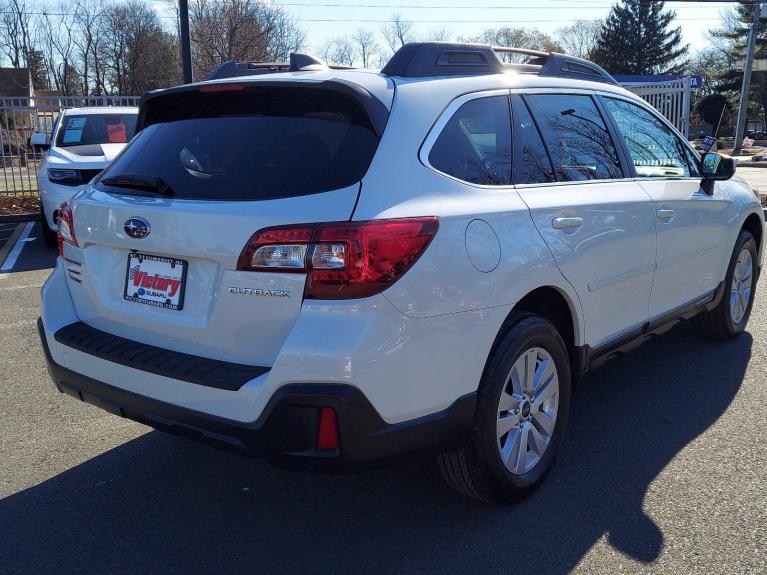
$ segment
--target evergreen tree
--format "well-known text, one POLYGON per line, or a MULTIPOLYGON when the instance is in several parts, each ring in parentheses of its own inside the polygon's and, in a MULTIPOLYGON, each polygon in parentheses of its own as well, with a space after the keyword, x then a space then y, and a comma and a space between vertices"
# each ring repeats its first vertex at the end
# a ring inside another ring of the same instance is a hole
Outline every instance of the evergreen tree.
MULTIPOLYGON (((729 92, 734 96, 740 92, 743 79, 743 65, 745 61, 748 39, 752 21, 753 9, 752 4, 742 4, 726 15, 723 27, 711 32, 713 36, 725 42, 727 55, 741 66, 733 66, 720 77, 719 87, 722 91, 729 92)), ((767 72, 761 71, 752 71, 749 98, 749 109, 757 105, 761 108, 763 116, 767 120, 767 72)), ((758 25, 758 31, 754 57, 755 60, 762 60, 767 58, 767 24, 761 21, 758 25)))
POLYGON ((612 74, 647 74, 676 73, 682 70, 686 63, 683 58, 687 53, 688 46, 682 43, 681 28, 670 28, 676 16, 674 11, 663 12, 664 1, 632 0, 624 0, 613 6, 601 31, 592 59, 612 74))
POLYGON ((42 51, 33 49, 29 53, 27 57, 27 63, 32 81, 32 85, 35 90, 46 90, 50 88, 48 77, 47 69, 44 57, 42 51))

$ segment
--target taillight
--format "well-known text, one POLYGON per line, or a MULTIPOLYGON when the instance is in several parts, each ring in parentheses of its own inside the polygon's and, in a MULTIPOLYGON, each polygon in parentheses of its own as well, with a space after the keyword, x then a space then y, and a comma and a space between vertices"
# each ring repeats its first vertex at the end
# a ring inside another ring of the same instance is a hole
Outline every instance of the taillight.
POLYGON ((59 256, 63 256, 63 243, 66 242, 76 247, 78 246, 74 230, 74 224, 73 215, 70 203, 66 200, 60 207, 57 213, 57 222, 58 230, 57 234, 58 244, 58 250, 59 256))
POLYGON ((263 229, 253 235, 239 257, 237 266, 237 270, 286 271, 305 272, 305 257, 315 226, 287 226, 268 228, 263 229))
POLYGON ((253 235, 239 257, 237 270, 307 273, 304 295, 308 299, 347 299, 367 297, 379 293, 391 285, 413 265, 428 246, 438 229, 438 217, 424 217, 284 226, 263 229, 253 235))

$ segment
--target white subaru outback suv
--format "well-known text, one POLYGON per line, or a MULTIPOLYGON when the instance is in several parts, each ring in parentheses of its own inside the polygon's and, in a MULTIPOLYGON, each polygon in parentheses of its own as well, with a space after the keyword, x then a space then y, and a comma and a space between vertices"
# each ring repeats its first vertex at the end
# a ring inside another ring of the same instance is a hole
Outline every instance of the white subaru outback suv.
POLYGON ((402 47, 380 73, 331 69, 297 54, 288 70, 269 73, 257 65, 229 63, 216 70, 217 79, 148 93, 141 104, 137 137, 104 173, 59 211, 60 259, 43 289, 40 332, 53 381, 61 392, 152 427, 266 459, 282 468, 348 470, 420 453, 434 453, 448 482, 467 495, 498 502, 516 501, 540 484, 551 467, 565 432, 573 383, 584 371, 689 317, 703 336, 724 340, 739 336, 748 320, 763 254, 764 220, 757 195, 734 175, 734 160, 714 154, 699 156, 666 120, 594 64, 563 55, 527 51, 527 64, 504 64, 490 46, 423 42, 402 47))
POLYGON ((40 194, 43 237, 46 243, 52 246, 56 244, 57 212, 60 205, 85 186, 108 165, 134 135, 138 111, 136 107, 115 107, 76 108, 63 110, 58 116, 50 136, 46 134, 34 134, 38 144, 48 148, 37 177, 40 194))

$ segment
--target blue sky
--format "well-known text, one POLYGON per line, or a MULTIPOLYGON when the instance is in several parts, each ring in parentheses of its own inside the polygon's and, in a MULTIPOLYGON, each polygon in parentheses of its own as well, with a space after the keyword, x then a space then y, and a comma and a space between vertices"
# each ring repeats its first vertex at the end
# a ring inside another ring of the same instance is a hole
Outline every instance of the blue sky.
MULTIPOLYGON (((359 26, 378 31, 385 21, 391 19, 392 13, 397 11, 405 19, 414 21, 418 31, 425 33, 432 29, 447 28, 453 36, 472 36, 488 27, 511 26, 535 27, 550 33, 579 19, 604 18, 614 2, 609 0, 479 0, 275 0, 275 4, 280 5, 292 14, 308 32, 311 47, 319 46, 327 39, 335 36, 353 33, 359 26)), ((675 10, 686 41, 695 49, 706 47, 707 31, 719 24, 721 13, 733 2, 697 3, 667 2, 666 8, 675 10)))
MULTIPOLYGON (((320 47, 327 39, 352 33, 361 27, 378 32, 395 12, 413 22, 417 33, 425 34, 434 29, 446 29, 451 37, 471 37, 487 28, 505 26, 521 26, 535 28, 550 33, 579 19, 605 18, 615 0, 266 0, 282 7, 293 16, 307 32, 310 49, 320 47)), ((685 41, 695 50, 705 47, 708 40, 708 30, 719 25, 723 11, 730 7, 735 6, 737 2, 675 2, 667 0, 666 8, 676 11, 678 24, 682 29, 685 41)), ((167 23, 172 24, 173 17, 169 6, 176 0, 145 0, 167 23)), ((37 0, 29 3, 29 7, 42 5, 59 6, 55 0, 37 0)))

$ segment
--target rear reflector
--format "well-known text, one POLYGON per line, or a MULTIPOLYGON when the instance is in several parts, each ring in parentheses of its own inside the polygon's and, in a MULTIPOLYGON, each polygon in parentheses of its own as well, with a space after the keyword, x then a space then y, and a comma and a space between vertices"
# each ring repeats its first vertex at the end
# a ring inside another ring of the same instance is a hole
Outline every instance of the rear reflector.
POLYGON ((238 259, 237 270, 307 273, 304 297, 310 299, 349 299, 367 297, 379 293, 391 285, 413 265, 429 245, 438 229, 438 217, 423 217, 284 226, 263 229, 252 236, 238 259))
POLYGON ((327 407, 322 407, 320 411, 320 420, 317 441, 317 448, 320 450, 337 450, 339 446, 336 414, 334 409, 327 407))

